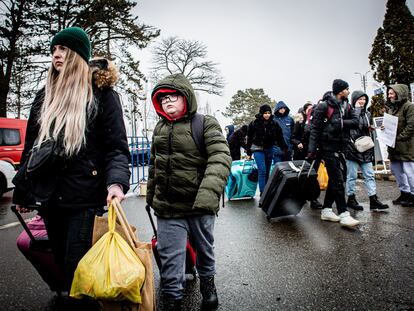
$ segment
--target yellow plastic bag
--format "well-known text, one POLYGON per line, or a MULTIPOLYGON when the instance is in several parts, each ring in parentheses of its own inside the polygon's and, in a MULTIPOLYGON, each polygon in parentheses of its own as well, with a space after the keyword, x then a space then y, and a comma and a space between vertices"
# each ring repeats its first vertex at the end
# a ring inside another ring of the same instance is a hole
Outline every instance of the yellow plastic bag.
POLYGON ((130 245, 115 231, 116 215, 115 210, 111 203, 108 212, 108 225, 109 231, 101 237, 85 255, 79 263, 75 272, 70 293, 70 296, 79 299, 87 296, 96 299, 117 301, 124 300, 128 300, 134 303, 142 303, 141 288, 145 279, 145 269, 142 263, 130 245))
POLYGON ((325 165, 323 161, 322 160, 319 166, 317 174, 317 178, 320 188, 320 190, 326 190, 328 185, 328 180, 329 180, 327 172, 325 165))

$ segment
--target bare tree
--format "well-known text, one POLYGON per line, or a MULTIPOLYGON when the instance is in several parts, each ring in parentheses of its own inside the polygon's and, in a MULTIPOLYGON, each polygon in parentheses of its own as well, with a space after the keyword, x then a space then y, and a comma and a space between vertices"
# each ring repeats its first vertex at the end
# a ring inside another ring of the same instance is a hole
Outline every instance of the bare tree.
POLYGON ((152 61, 153 65, 151 68, 151 77, 155 83, 167 75, 177 73, 181 73, 187 77, 195 90, 217 95, 222 95, 222 91, 224 87, 224 79, 217 68, 218 63, 206 60, 207 54, 207 47, 202 42, 181 39, 177 37, 170 37, 163 40, 153 48, 152 52, 153 56, 152 61))

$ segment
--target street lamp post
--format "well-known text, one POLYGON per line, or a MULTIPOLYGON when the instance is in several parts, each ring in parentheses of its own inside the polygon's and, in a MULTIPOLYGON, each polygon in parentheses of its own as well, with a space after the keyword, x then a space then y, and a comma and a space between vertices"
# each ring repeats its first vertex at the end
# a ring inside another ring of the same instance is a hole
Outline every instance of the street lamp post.
POLYGON ((367 75, 370 71, 369 69, 368 71, 364 73, 366 74, 361 74, 360 72, 356 72, 353 74, 359 74, 361 79, 361 84, 363 88, 365 93, 366 93, 367 79, 367 75))

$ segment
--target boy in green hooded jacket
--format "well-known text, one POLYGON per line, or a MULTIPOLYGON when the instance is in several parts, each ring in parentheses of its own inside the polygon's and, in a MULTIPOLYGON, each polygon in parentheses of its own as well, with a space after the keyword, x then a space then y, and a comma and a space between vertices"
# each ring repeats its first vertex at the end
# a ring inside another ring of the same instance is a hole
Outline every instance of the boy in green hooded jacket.
POLYGON ((203 298, 203 307, 214 308, 219 304, 214 281, 215 269, 214 240, 213 233, 215 218, 219 208, 219 201, 228 177, 231 165, 231 156, 226 140, 216 119, 209 115, 204 116, 203 132, 204 136, 204 151, 198 149, 192 135, 191 122, 198 108, 194 91, 189 81, 181 74, 174 74, 163 79, 155 87, 152 93, 152 102, 157 113, 161 118, 155 127, 152 141, 147 189, 147 202, 154 210, 157 217, 158 237, 157 249, 161 259, 161 279, 164 310, 180 310, 185 278, 184 273, 187 237, 190 237, 197 254, 196 266, 200 281, 200 288, 203 298))

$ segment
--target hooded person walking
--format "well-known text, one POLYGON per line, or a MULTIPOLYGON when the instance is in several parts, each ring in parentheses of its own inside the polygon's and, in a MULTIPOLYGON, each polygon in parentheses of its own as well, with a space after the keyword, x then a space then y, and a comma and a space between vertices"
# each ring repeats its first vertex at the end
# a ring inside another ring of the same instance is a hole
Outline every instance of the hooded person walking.
POLYGON ((358 204, 356 197, 356 189, 355 189, 357 177, 358 167, 360 167, 363 175, 365 188, 370 200, 370 210, 373 211, 384 210, 388 208, 388 205, 381 203, 377 197, 375 177, 372 163, 374 155, 374 146, 371 148, 363 152, 358 151, 354 142, 362 137, 370 137, 371 127, 370 122, 371 116, 367 109, 368 101, 369 99, 366 93, 357 90, 352 93, 351 98, 351 104, 355 111, 359 121, 358 128, 352 129, 350 131, 350 137, 345 148, 345 155, 347 168, 346 193, 348 197, 347 206, 355 210, 363 210, 362 206, 358 204))
POLYGON ((189 236, 197 255, 196 266, 200 281, 200 290, 203 298, 202 308, 217 308, 218 300, 214 279, 215 271, 214 237, 213 233, 216 214, 219 210, 219 201, 228 177, 231 165, 230 151, 217 119, 209 115, 204 116, 203 132, 204 136, 204 152, 200 151, 192 135, 192 120, 197 111, 197 103, 195 93, 188 79, 183 74, 173 74, 160 81, 152 91, 152 103, 160 119, 155 128, 151 148, 146 201, 154 210, 157 217, 158 237, 157 249, 161 260, 161 274, 162 310, 181 310, 181 304, 184 294, 186 245, 189 236))
POLYGON ((274 115, 273 117, 275 122, 279 125, 282 130, 284 140, 287 146, 287 150, 282 150, 279 146, 275 146, 274 149, 273 164, 283 161, 288 161, 292 159, 292 136, 294 129, 295 122, 293 118, 289 115, 290 111, 288 107, 283 101, 279 101, 275 106, 274 115))
POLYGON ((394 148, 388 146, 388 152, 391 163, 391 170, 396 178, 401 194, 393 203, 408 207, 414 207, 414 104, 409 101, 409 90, 407 85, 401 84, 389 85, 387 93, 388 95, 388 104, 389 108, 388 112, 394 116, 398 117, 397 135, 394 148))

